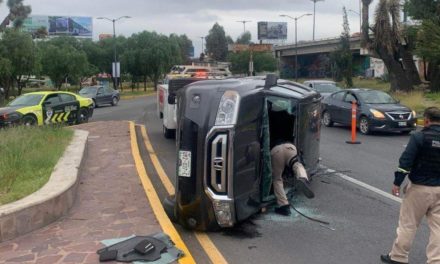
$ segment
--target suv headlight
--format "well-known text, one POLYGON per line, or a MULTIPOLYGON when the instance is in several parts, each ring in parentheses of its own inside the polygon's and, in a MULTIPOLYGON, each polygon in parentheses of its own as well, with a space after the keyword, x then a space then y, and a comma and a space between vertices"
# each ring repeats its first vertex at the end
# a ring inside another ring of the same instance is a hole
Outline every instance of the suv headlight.
POLYGON ((416 112, 414 109, 412 112, 412 118, 416 118, 417 116, 416 112))
POLYGON ((215 124, 216 125, 234 125, 236 122, 238 113, 239 103, 239 94, 235 91, 226 91, 221 98, 217 113, 215 124))

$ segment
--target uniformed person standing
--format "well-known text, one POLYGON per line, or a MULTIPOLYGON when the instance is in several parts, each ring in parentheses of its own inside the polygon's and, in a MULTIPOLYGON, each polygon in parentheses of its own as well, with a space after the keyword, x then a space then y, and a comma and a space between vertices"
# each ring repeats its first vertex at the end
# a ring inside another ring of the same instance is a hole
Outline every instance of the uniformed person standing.
POLYGON ((274 193, 277 199, 278 207, 274 209, 276 213, 287 216, 291 214, 290 209, 290 205, 285 192, 282 176, 284 169, 287 168, 292 170, 297 180, 296 185, 299 190, 303 192, 306 197, 313 198, 314 194, 309 185, 309 179, 306 171, 303 165, 298 161, 297 150, 293 144, 289 143, 281 143, 273 147, 271 151, 272 176, 274 193))
POLYGON ((424 216, 426 216, 430 231, 429 243, 426 250, 428 264, 440 264, 440 109, 436 107, 430 107, 425 110, 424 117, 424 129, 411 135, 409 142, 399 161, 399 167, 395 175, 394 185, 392 189, 392 194, 396 196, 400 196, 400 187, 406 176, 409 175, 410 184, 404 190, 405 196, 401 205, 399 221, 397 232, 397 237, 389 254, 380 256, 383 262, 396 264, 403 263, 408 263, 408 255, 415 235, 418 227, 424 216))

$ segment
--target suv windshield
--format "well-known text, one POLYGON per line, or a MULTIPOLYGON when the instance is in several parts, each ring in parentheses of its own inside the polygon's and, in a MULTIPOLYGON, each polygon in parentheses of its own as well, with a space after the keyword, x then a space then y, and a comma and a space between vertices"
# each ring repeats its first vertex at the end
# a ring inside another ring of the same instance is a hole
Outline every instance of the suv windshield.
POLYGON ((321 93, 330 93, 335 92, 341 90, 341 88, 337 87, 335 84, 331 83, 315 83, 314 88, 315 86, 315 90, 321 93))
POLYGON ((97 87, 86 87, 82 89, 79 92, 79 94, 95 94, 97 90, 97 87))
POLYGON ((10 101, 9 106, 33 106, 38 105, 43 97, 43 95, 39 94, 27 94, 29 95, 24 95, 17 98, 11 102, 10 101))
POLYGON ((362 101, 365 103, 370 104, 394 104, 398 102, 388 94, 384 92, 380 91, 362 91, 357 93, 362 101))

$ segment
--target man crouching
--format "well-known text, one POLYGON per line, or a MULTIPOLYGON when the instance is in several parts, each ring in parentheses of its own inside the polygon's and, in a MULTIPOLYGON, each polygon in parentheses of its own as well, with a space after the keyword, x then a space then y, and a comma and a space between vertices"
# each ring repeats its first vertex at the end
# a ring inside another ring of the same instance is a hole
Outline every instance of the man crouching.
POLYGON ((313 198, 314 194, 309 185, 309 178, 303 165, 299 162, 296 147, 290 143, 283 143, 274 146, 271 151, 272 177, 274 193, 277 199, 278 207, 274 209, 276 213, 287 216, 291 214, 289 201, 284 190, 282 175, 285 168, 291 170, 296 178, 296 185, 299 191, 300 191, 308 198, 313 198))

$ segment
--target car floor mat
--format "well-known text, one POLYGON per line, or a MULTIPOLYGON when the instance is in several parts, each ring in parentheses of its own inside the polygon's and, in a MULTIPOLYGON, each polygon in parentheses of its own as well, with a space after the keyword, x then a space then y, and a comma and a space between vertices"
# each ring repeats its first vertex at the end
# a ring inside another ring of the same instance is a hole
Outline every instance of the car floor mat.
POLYGON ((111 239, 102 241, 103 245, 104 244, 108 246, 97 251, 98 254, 100 254, 104 251, 113 250, 117 250, 118 252, 116 260, 120 262, 126 262, 143 261, 138 263, 143 263, 147 261, 151 263, 170 263, 175 261, 183 256, 183 252, 175 247, 169 236, 163 233, 159 233, 152 236, 133 236, 124 238, 116 239, 111 239), (144 255, 139 254, 135 252, 132 252, 134 247, 140 242, 147 239, 155 246, 154 252, 144 255))

